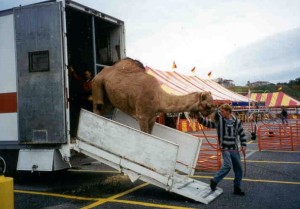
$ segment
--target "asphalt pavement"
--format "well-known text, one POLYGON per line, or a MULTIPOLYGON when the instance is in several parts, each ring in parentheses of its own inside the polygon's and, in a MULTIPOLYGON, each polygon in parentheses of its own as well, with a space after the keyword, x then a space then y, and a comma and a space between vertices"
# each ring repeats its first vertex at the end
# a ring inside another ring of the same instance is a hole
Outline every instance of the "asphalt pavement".
MULTIPOLYGON (((246 196, 242 197, 233 194, 233 174, 232 170, 229 174, 218 186, 224 190, 223 194, 207 205, 187 198, 146 183, 141 181, 131 182, 128 177, 101 163, 95 162, 78 167, 63 171, 51 173, 22 173, 14 178, 14 191, 15 209, 74 209, 85 208, 118 209, 122 208, 127 209, 174 208, 172 209, 186 208, 197 208, 201 209, 218 208, 225 208, 277 209, 277 208, 292 209, 300 208, 300 151, 258 151, 257 142, 249 142, 246 154, 246 175, 244 178, 242 188, 246 192, 246 196)), ((198 180, 208 183, 214 172, 206 171, 197 171, 193 177, 198 180)))

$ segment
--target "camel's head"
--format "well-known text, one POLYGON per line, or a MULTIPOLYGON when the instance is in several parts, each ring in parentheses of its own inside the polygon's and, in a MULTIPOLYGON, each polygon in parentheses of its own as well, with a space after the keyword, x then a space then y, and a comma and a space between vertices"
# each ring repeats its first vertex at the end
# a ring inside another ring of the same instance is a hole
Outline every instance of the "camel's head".
POLYGON ((200 95, 200 100, 199 105, 198 107, 201 114, 206 117, 207 116, 211 114, 215 111, 216 107, 214 104, 212 94, 211 96, 211 92, 201 92, 200 95))

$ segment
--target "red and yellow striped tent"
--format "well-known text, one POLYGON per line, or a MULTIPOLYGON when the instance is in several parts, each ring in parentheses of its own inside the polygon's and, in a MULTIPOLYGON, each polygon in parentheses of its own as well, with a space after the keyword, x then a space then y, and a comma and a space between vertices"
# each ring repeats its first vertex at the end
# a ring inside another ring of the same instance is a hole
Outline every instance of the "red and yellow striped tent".
MULTIPOLYGON (((220 103, 243 102, 248 102, 248 97, 243 96, 239 94, 233 92, 229 90, 217 83, 211 80, 207 79, 202 79, 198 77, 194 76, 190 76, 181 74, 174 71, 169 72, 165 71, 161 71, 152 69, 150 67, 146 67, 146 72, 150 75, 154 76, 160 83, 163 90, 170 94, 177 95, 182 95, 194 92, 200 92, 209 91, 211 92, 215 102, 218 104, 220 103)), ((186 119, 180 119, 177 121, 176 128, 184 132, 193 131, 197 131, 201 130, 200 124, 196 121, 191 121, 191 122, 186 119)), ((163 118, 160 117, 161 123, 165 124, 163 118)))
POLYGON ((194 92, 210 91, 215 101, 222 102, 248 102, 248 97, 238 94, 227 89, 216 82, 212 80, 208 79, 202 79, 196 76, 190 76, 181 74, 174 71, 171 72, 167 71, 163 71, 151 69, 150 67, 146 67, 146 72, 151 75, 155 77, 160 82, 161 86, 167 93, 175 95, 182 95, 194 92))
POLYGON ((285 92, 275 92, 273 93, 251 93, 251 100, 255 100, 258 102, 264 102, 266 107, 283 107, 281 106, 290 107, 298 107, 300 106, 300 102, 284 93, 285 92))

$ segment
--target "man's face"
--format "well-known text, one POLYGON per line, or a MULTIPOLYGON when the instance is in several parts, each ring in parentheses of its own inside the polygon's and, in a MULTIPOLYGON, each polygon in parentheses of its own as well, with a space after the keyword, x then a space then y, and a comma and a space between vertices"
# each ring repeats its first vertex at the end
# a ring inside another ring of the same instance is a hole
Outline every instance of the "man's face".
POLYGON ((85 71, 85 77, 88 79, 90 79, 92 76, 91 72, 89 71, 85 71))
POLYGON ((231 114, 230 111, 228 111, 224 109, 220 109, 220 110, 222 117, 229 119, 231 114))

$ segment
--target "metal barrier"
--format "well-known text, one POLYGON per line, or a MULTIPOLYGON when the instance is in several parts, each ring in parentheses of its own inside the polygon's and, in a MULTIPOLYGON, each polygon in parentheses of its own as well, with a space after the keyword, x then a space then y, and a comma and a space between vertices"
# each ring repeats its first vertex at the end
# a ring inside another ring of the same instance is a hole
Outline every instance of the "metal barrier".
POLYGON ((195 170, 215 171, 219 170, 221 167, 221 153, 217 138, 217 136, 205 136, 202 134, 192 134, 195 136, 203 139, 202 143, 201 148, 195 170))
POLYGON ((266 150, 275 150, 296 151, 300 151, 300 124, 298 120, 295 121, 292 121, 291 120, 289 124, 265 124, 258 126, 257 136, 258 138, 258 143, 259 151, 266 150))

